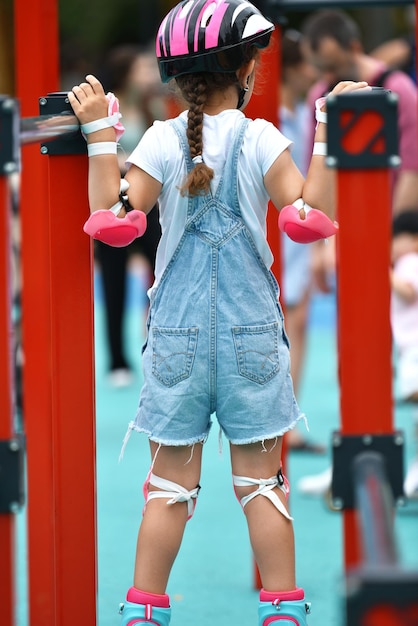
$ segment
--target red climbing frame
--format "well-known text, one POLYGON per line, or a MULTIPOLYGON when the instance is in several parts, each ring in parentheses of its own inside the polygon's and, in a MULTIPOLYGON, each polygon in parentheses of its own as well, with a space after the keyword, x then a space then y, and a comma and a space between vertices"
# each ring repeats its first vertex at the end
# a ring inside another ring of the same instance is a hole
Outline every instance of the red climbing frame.
MULTIPOLYGON (((23 285, 24 397, 24 416, 27 439, 28 495, 29 623, 68 626, 82 622, 91 625, 96 624, 96 546, 93 341, 91 244, 80 228, 88 211, 86 205, 86 165, 84 156, 41 156, 38 146, 24 146, 21 197, 23 285)), ((374 254, 382 267, 388 263, 389 222, 383 220, 376 232, 377 214, 386 211, 389 194, 386 172, 355 174, 347 170, 338 175, 340 206, 339 263, 340 267, 339 334, 342 427, 345 434, 365 432, 359 416, 368 415, 367 432, 392 432, 390 352, 388 318, 375 314, 377 304, 381 310, 388 306, 389 288, 386 272, 371 275, 370 259, 374 254), (368 210, 363 212, 359 244, 367 259, 352 250, 353 213, 344 208, 360 198, 368 210), (353 355, 353 345, 360 345, 366 334, 368 345, 372 339, 374 349, 359 356, 353 355)), ((58 25, 56 0, 14 0, 15 46, 17 95, 23 117, 38 116, 38 98, 58 89, 58 25)), ((14 518, 0 515, 0 587, 2 591, 2 625, 14 626, 14 518)), ((269 55, 264 93, 253 98, 247 112, 250 117, 263 117, 276 124, 278 115, 279 53, 280 34, 277 29, 269 55)), ((9 308, 5 307, 8 282, 6 261, 0 267, 0 382, 7 385, 12 375, 9 358, 9 308)), ((345 563, 357 563, 359 555, 357 534, 352 513, 344 512, 345 563)), ((280 275, 280 244, 276 212, 270 209, 268 217, 268 234, 270 246, 275 252, 274 274, 280 275)), ((8 242, 7 206, 9 200, 4 177, 0 177, 0 241, 8 242)), ((0 396, 1 415, 12 416, 12 398, 3 392, 0 396)), ((0 440, 11 437, 11 420, 0 419, 0 440)), ((261 584, 256 571, 256 587, 261 584)))
MULTIPOLYGON (((80 623, 92 625, 96 624, 96 542, 94 360, 93 331, 92 264, 91 243, 80 227, 88 213, 87 198, 87 162, 85 156, 42 156, 39 145, 23 146, 21 204, 23 288, 22 292, 24 371, 24 424, 27 437, 28 553, 29 623, 68 626, 80 623)), ((56 0, 15 0, 16 85, 23 118, 39 116, 39 98, 58 90, 58 21, 56 0)))
MULTIPOLYGON (((0 441, 9 442, 14 436, 13 422, 12 365, 12 344, 10 282, 10 198, 6 176, 0 175, 0 240, 1 244, 0 279, 0 369, 0 441)), ((5 512, 0 514, 0 552, 1 556, 0 579, 0 587, 2 595, 2 622, 6 626, 13 626, 16 622, 15 617, 15 560, 14 556, 15 538, 15 518, 13 514, 5 512)))
MULTIPOLYGON (((393 434, 393 413, 391 349, 391 334, 389 314, 390 219, 391 211, 389 170, 340 170, 338 174, 338 217, 340 225, 338 240, 338 337, 341 425, 341 431, 343 435, 382 434, 393 434)), ((347 567, 359 563, 361 552, 353 510, 344 510, 344 534, 345 562, 347 567)))

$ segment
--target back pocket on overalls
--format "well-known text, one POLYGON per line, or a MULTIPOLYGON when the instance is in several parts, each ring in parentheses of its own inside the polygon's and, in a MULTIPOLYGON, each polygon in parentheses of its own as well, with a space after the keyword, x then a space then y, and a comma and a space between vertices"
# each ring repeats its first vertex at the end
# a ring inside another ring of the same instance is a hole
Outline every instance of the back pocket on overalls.
POLYGON ((188 378, 191 374, 196 350, 197 342, 198 329, 194 327, 190 328, 161 328, 159 327, 152 330, 153 338, 153 352, 152 371, 155 377, 165 386, 170 387, 188 378))
POLYGON ((278 337, 279 326, 277 322, 269 324, 254 326, 238 326, 232 328, 234 343, 239 373, 243 376, 257 383, 262 384, 266 383, 273 378, 279 370, 278 337))

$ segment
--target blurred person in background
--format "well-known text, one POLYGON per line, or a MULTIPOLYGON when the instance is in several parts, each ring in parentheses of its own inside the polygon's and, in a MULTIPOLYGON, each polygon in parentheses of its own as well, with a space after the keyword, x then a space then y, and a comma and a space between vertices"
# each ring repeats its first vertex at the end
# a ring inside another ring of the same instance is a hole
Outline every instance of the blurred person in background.
MULTIPOLYGON (((367 81, 369 85, 381 86, 398 94, 398 118, 399 150, 402 161, 400 168, 393 171, 393 212, 397 213, 411 206, 418 206, 418 181, 417 112, 417 93, 416 86, 410 77, 400 70, 393 70, 379 60, 365 53, 357 24, 348 14, 338 10, 322 10, 309 15, 303 26, 303 39, 302 46, 305 57, 317 70, 320 77, 308 94, 308 103, 311 107, 316 99, 329 92, 338 81, 345 80, 367 81)), ((312 125, 310 131, 312 145, 314 126, 312 125)))
POLYGON ((415 6, 405 7, 405 29, 404 33, 400 35, 382 43, 370 52, 371 56, 385 63, 388 67, 401 70, 408 74, 416 84, 416 11, 415 6))
POLYGON ((390 274, 392 292, 391 309, 391 318, 394 342, 398 355, 398 380, 401 399, 408 402, 418 402, 418 211, 413 209, 400 213, 393 221, 392 250, 392 268, 390 274))
MULTIPOLYGON (((125 161, 136 146, 147 128, 157 119, 162 120, 167 117, 167 92, 161 84, 154 51, 150 49, 128 44, 112 48, 104 60, 100 74, 107 91, 113 92, 118 99, 125 131, 119 142, 118 152, 121 174, 125 175, 125 161)), ((112 247, 100 241, 96 241, 96 254, 101 270, 106 316, 106 334, 109 351, 108 381, 115 388, 125 387, 131 384, 134 378, 132 367, 127 356, 124 341, 124 323, 125 317, 128 265, 133 256, 146 261, 148 277, 146 288, 150 286, 153 280, 156 250, 161 234, 158 211, 155 206, 148 216, 148 227, 143 237, 134 241, 130 246, 119 248, 112 247)))
MULTIPOLYGON (((390 68, 381 61, 365 53, 358 25, 349 15, 342 11, 325 9, 314 12, 307 17, 301 28, 303 37, 302 48, 306 60, 312 64, 319 74, 319 79, 309 91, 307 99, 309 107, 313 107, 315 101, 329 92, 341 80, 365 81, 370 85, 380 86, 392 91, 398 95, 398 131, 401 166, 396 170, 392 170, 392 210, 395 215, 412 206, 418 208, 418 147, 416 138, 418 133, 417 112, 417 88, 412 79, 404 72, 390 68)), ((328 239, 328 246, 324 240, 313 244, 313 271, 316 285, 321 291, 328 292, 334 290, 336 261, 335 248, 335 237, 328 239)), ((297 485, 301 492, 320 495, 326 493, 330 489, 333 468, 329 467, 322 473, 302 478, 297 485)), ((314 119, 311 119, 309 145, 312 146, 315 127, 314 119)))
MULTIPOLYGON (((297 30, 287 29, 281 39, 281 81, 279 93, 280 100, 279 125, 284 135, 293 141, 292 150, 292 157, 302 173, 306 174, 311 155, 307 138, 311 121, 311 112, 306 103, 306 95, 316 76, 314 69, 303 57, 301 49, 301 35, 297 30)), ((285 311, 286 329, 290 342, 291 372, 295 393, 298 398, 303 369, 306 347, 306 337, 312 281, 310 266, 311 245, 295 243, 287 235, 281 234, 281 242, 283 267, 281 296, 285 311)), ((313 443, 303 437, 299 429, 295 428, 286 434, 286 442, 289 450, 294 451, 321 453, 325 452, 324 446, 313 443)))
MULTIPOLYGON (((392 267, 390 271, 390 276, 392 293, 391 298, 391 320, 394 344, 397 358, 396 363, 396 372, 400 399, 405 402, 413 403, 415 410, 415 431, 413 435, 416 447, 418 443, 418 428, 416 408, 418 404, 418 210, 406 210, 394 217, 392 231, 392 267)), ((404 485, 404 493, 409 497, 418 498, 418 449, 415 456, 407 470, 404 485)))

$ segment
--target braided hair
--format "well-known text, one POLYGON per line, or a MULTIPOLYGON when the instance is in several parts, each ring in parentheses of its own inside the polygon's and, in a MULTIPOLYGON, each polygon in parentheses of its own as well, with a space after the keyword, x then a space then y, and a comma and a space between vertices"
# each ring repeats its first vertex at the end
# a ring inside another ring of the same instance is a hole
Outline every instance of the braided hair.
MULTIPOLYGON (((215 172, 202 161, 203 147, 203 112, 207 102, 213 93, 227 89, 232 85, 236 85, 239 92, 239 85, 236 73, 229 72, 223 73, 201 72, 203 73, 187 74, 181 75, 175 78, 178 87, 183 98, 189 106, 187 119, 188 123, 186 133, 191 157, 194 162, 194 166, 187 176, 180 189, 181 195, 192 197, 209 193, 211 181, 215 172)), ((253 45, 248 51, 248 57, 243 64, 258 57, 260 51, 253 45)))

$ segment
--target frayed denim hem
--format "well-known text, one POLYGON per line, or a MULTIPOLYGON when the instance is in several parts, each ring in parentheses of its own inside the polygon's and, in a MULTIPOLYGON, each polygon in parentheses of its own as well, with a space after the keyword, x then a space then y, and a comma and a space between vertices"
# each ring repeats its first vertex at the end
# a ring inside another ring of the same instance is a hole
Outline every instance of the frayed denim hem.
POLYGON ((289 431, 294 429, 299 421, 302 420, 304 421, 307 431, 309 432, 309 428, 307 420, 305 414, 301 414, 300 416, 289 425, 277 432, 260 437, 260 436, 247 439, 229 439, 229 443, 233 445, 247 445, 257 443, 261 443, 264 451, 266 451, 264 444, 265 441, 276 439, 285 435, 289 431))
POLYGON ((162 446, 189 446, 191 447, 199 443, 205 444, 208 438, 211 426, 210 424, 208 432, 198 436, 185 440, 172 440, 164 439, 152 436, 151 432, 143 428, 136 426, 134 421, 131 421, 128 426, 128 429, 125 435, 119 457, 119 461, 123 460, 124 453, 132 432, 133 431, 146 434, 150 441, 152 441, 162 446))

